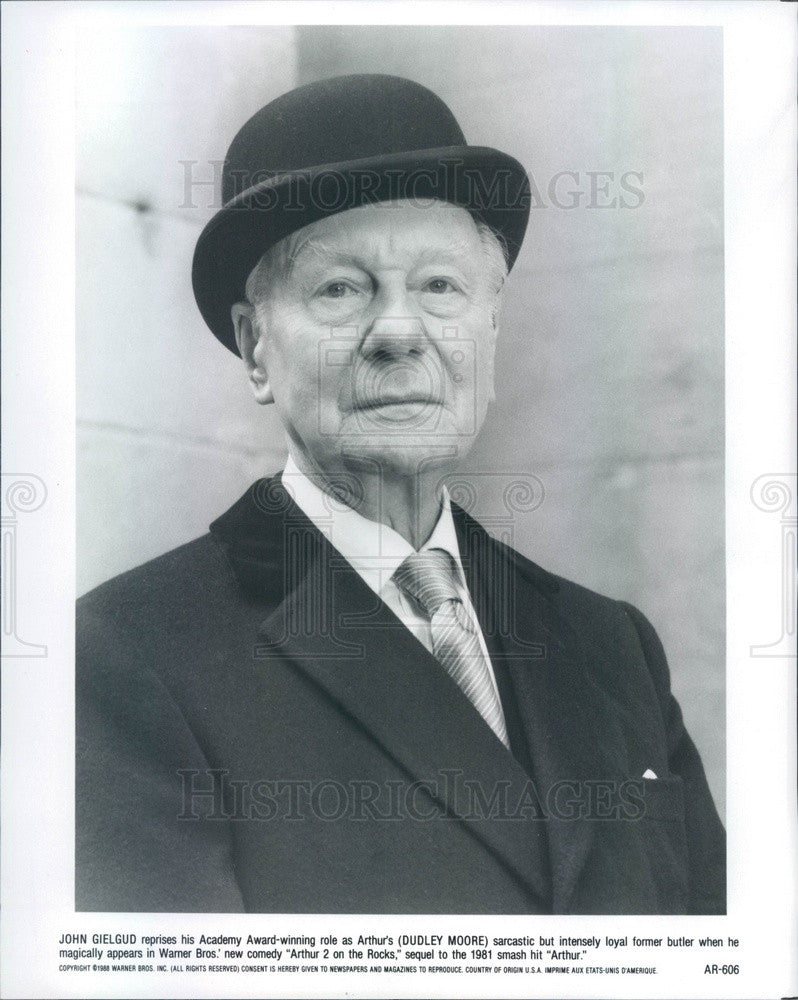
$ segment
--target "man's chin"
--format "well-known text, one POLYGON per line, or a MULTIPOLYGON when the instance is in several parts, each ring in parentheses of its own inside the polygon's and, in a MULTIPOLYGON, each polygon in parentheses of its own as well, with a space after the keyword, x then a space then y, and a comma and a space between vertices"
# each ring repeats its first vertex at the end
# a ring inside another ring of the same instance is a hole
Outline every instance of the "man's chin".
POLYGON ((351 468, 380 469, 384 475, 410 477, 436 469, 443 469, 457 465, 469 451, 473 442, 472 438, 459 435, 431 434, 424 435, 407 433, 403 435, 381 435, 350 437, 341 442, 341 449, 345 464, 351 468))

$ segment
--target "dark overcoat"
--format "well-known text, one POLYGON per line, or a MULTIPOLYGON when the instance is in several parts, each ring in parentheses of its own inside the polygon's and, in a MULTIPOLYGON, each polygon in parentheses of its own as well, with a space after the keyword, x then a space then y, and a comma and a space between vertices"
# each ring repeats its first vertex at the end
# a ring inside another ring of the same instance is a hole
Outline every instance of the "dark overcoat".
POLYGON ((670 690, 667 662, 655 632, 638 610, 555 577, 492 538, 466 513, 453 508, 467 582, 495 668, 513 749, 505 749, 450 677, 299 510, 276 478, 257 482, 203 537, 99 587, 79 601, 77 643, 76 906, 77 910, 446 913, 725 913, 725 840, 700 761, 670 690))

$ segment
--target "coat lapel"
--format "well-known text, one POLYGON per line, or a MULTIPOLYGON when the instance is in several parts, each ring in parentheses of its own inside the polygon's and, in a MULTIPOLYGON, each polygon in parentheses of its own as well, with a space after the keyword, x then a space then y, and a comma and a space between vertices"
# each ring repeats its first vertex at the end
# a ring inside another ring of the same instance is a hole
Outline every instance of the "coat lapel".
POLYGON ((591 680, 587 665, 591 652, 574 627, 557 608, 557 579, 490 537, 478 523, 460 511, 456 519, 467 578, 494 663, 502 658, 510 675, 531 758, 535 786, 549 818, 547 825, 554 912, 566 912, 594 840, 594 821, 585 815, 580 802, 588 787, 585 782, 619 777, 617 755, 613 753, 617 724, 606 697, 591 680))
POLYGON ((528 794, 529 778, 444 670, 308 520, 273 479, 255 485, 241 505, 211 527, 224 543, 235 571, 251 592, 265 599, 272 609, 260 624, 256 654, 267 670, 270 658, 287 662, 325 691, 334 703, 414 782, 421 782, 449 815, 457 817, 496 860, 535 896, 542 912, 551 909, 550 887, 539 857, 539 819, 517 806, 528 794), (514 814, 505 820, 489 818, 491 807, 514 814))

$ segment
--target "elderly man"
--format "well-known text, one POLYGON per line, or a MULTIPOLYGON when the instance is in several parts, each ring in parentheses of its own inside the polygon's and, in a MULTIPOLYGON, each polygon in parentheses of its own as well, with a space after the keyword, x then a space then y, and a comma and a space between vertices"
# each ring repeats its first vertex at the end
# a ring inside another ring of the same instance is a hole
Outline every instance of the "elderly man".
POLYGON ((451 502, 443 483, 477 436, 493 394, 493 362, 502 287, 522 241, 528 214, 528 181, 519 163, 496 150, 468 146, 448 108, 426 88, 394 77, 353 75, 299 88, 261 109, 235 137, 224 168, 223 207, 200 235, 194 259, 194 289, 201 312, 219 341, 241 356, 256 402, 277 407, 290 452, 282 475, 259 481, 198 540, 102 586, 80 602, 78 639, 77 908, 90 910, 456 913, 724 913, 724 837, 696 749, 685 731, 657 636, 639 611, 552 576, 496 540, 451 502))

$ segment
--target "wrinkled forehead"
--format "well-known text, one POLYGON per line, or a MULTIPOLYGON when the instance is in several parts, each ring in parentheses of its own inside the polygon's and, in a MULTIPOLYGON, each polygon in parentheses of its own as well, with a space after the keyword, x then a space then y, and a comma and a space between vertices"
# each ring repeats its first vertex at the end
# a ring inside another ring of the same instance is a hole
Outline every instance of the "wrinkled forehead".
POLYGON ((466 265, 471 257, 478 258, 481 244, 476 223, 468 210, 445 202, 400 200, 359 207, 327 217, 311 224, 285 238, 275 249, 277 257, 291 268, 298 265, 311 266, 330 260, 347 259, 378 268, 414 266, 428 259, 452 259, 466 265))

